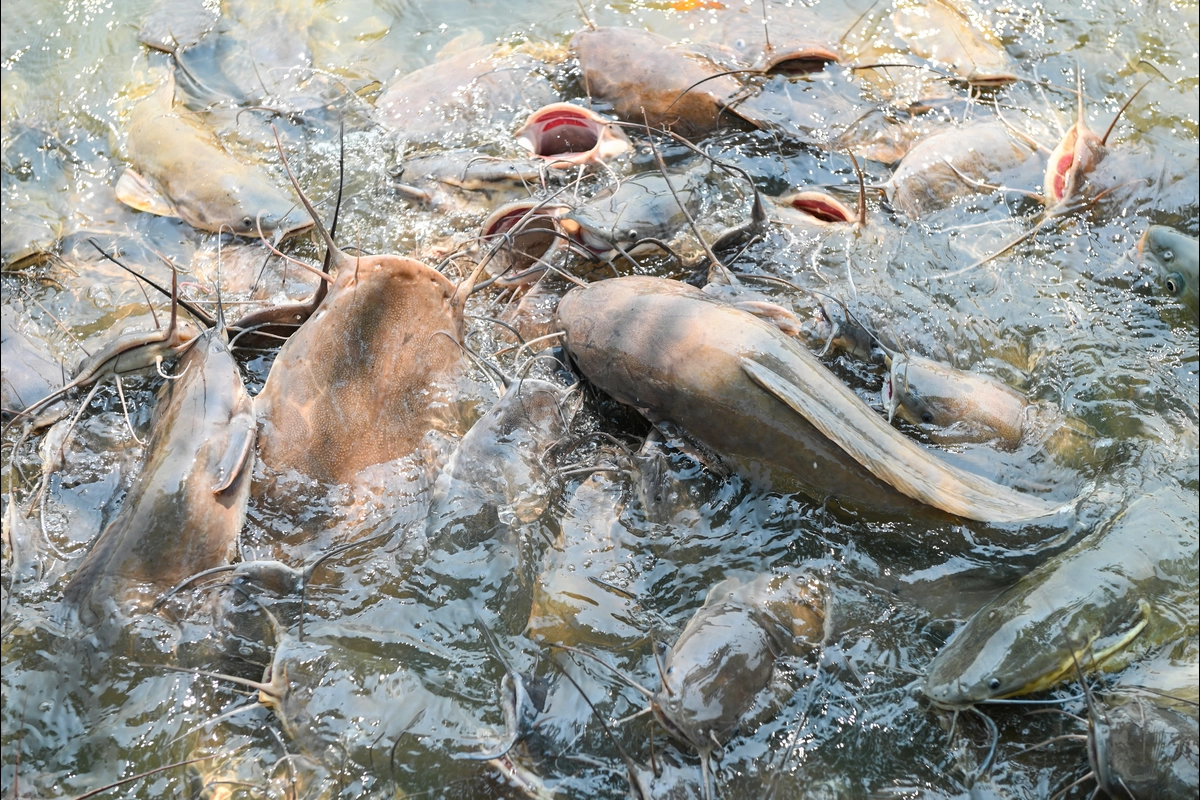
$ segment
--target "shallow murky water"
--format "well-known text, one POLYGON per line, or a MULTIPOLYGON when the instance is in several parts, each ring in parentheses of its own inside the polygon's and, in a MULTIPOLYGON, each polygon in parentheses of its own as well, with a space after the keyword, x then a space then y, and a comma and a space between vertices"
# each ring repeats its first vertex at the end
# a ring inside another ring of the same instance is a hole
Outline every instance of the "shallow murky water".
MULTIPOLYGON (((526 629, 546 567, 569 565, 594 610, 583 610, 594 637, 572 640, 653 690, 661 682, 654 649, 670 644, 721 579, 790 570, 816 581, 828 602, 825 640, 808 655, 786 655, 723 752, 715 777, 716 797, 772 797, 1051 796, 1089 771, 1084 745, 1070 741, 1027 752, 1029 746, 1079 727, 1068 719, 1011 705, 987 708, 997 735, 979 715, 939 713, 916 690, 932 659, 955 628, 1019 576, 1112 518, 1127 498, 1174 486, 1181 540, 1196 542, 1200 397, 1196 319, 1186 306, 1163 296, 1134 248, 1149 223, 1200 233, 1197 153, 1200 34, 1196 3, 983 3, 1025 82, 970 96, 963 86, 934 81, 935 109, 914 122, 919 133, 995 115, 1050 148, 1074 118, 1076 65, 1083 75, 1088 122, 1101 134, 1132 91, 1151 79, 1114 128, 1103 180, 1115 190, 1081 212, 1048 222, 1033 239, 984 266, 969 266, 1033 225, 1042 207, 1015 190, 973 196, 912 222, 868 191, 868 226, 859 234, 779 227, 729 260, 735 272, 769 274, 833 296, 901 349, 995 377, 1094 429, 1096 446, 1082 453, 1049 453, 1040 446, 951 445, 940 450, 948 462, 1061 503, 1081 496, 1070 518, 1042 528, 884 517, 776 491, 700 466, 691 453, 663 444, 659 460, 632 460, 650 425, 597 392, 584 391, 573 433, 600 433, 559 454, 534 509, 446 500, 416 458, 373 469, 357 489, 331 492, 302 483, 251 498, 241 559, 274 558, 298 567, 329 546, 380 535, 315 567, 303 597, 246 601, 227 617, 212 610, 236 594, 199 591, 105 639, 64 622, 62 590, 137 473, 161 377, 127 379, 128 423, 115 387, 101 390, 81 416, 59 473, 35 496, 42 461, 31 444, 8 460, 16 430, 6 433, 2 771, 3 796, 71 797, 146 771, 195 759, 114 789, 133 797, 525 796, 522 788, 478 756, 504 738, 500 682, 505 673, 478 626, 494 631, 511 666, 549 687, 544 709, 517 759, 543 790, 569 797, 623 796, 630 786, 618 744, 640 765, 659 764, 654 795, 700 797, 700 760, 641 715, 605 733, 578 691, 609 721, 645 708, 644 697, 593 661, 550 649, 526 629), (258 681, 271 660, 292 687, 282 713, 257 706, 255 690, 195 669, 258 681)), ((393 187, 400 167, 440 144, 516 158, 511 135, 530 109, 507 106, 472 116, 436 142, 401 142, 372 109, 391 80, 485 42, 521 47, 559 100, 586 96, 565 44, 583 24, 575 2, 301 2, 228 4, 230 46, 184 51, 188 104, 235 154, 285 181, 271 129, 274 125, 301 184, 327 218, 337 193, 340 128, 346 171, 337 240, 366 252, 410 253, 432 264, 475 234, 489 209, 472 193, 447 190, 425 206, 393 187), (253 79, 239 64, 245 53, 264 69, 253 79)), ((114 331, 155 324, 141 289, 90 242, 165 283, 171 275, 156 253, 183 265, 183 296, 211 303, 218 278, 229 309, 308 296, 316 280, 251 239, 222 238, 120 204, 113 191, 126 162, 129 110, 172 69, 172 58, 137 42, 150 2, 35 2, 3 5, 4 236, 56 241, 50 261, 3 274, 5 321, 67 369, 114 331)), ((810 143, 775 133, 726 129, 698 142, 711 154, 743 167, 766 194, 834 184, 852 204, 857 188, 851 159, 818 146, 877 99, 849 67, 787 87, 812 106, 810 143)), ((595 24, 640 26, 674 38, 707 39, 714 3, 634 2, 586 9, 595 24)), ((873 6, 822 0, 820 17, 881 63, 902 58, 873 6)), ((1155 613, 1179 622, 1172 641, 1138 641, 1135 656, 1196 647, 1196 580, 1163 593, 1155 613)), ((697 221, 711 232, 746 218, 746 186, 722 177, 703 188, 697 221)), ((884 368, 834 356, 825 362, 877 409, 884 368)), ((487 377, 477 372, 462 381, 454 405, 472 420, 494 401, 487 377)), ((512 369, 514 356, 491 324, 472 319, 470 343, 512 369)), ((239 357, 251 393, 261 390, 275 354, 255 351, 239 357)), ((1040 190, 1044 155, 1002 176, 1012 189, 1040 190)), ((622 176, 656 167, 643 134, 634 153, 611 168, 622 176)), ((463 431, 432 434, 421 457, 441 464, 463 431)), ((666 257, 643 259, 641 271, 699 281, 666 257)), ((609 178, 600 170, 561 191, 564 199, 585 198, 609 178)), ((500 314, 505 302, 488 292, 471 299, 472 315, 500 314)), ((287 242, 289 255, 319 264, 320 250, 307 239, 287 242)), ((1084 712, 1076 684, 1053 691, 1066 711, 1084 712)), ((867 161, 866 182, 884 184, 891 169, 867 161)), ((689 164, 685 149, 662 142, 667 162, 689 164)), ((1087 797, 1089 781, 1065 795, 1087 797)))

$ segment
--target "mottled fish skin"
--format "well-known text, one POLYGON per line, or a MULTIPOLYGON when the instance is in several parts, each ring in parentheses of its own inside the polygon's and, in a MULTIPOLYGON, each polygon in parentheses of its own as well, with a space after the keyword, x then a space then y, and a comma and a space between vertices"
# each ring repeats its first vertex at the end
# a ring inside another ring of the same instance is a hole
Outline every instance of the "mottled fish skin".
POLYGON ((573 359, 588 380, 618 400, 639 409, 653 421, 671 421, 750 476, 793 487, 820 499, 837 497, 874 511, 926 514, 929 506, 966 518, 995 523, 1024 522, 1050 516, 1058 507, 950 466, 900 434, 823 366, 812 353, 769 323, 703 294, 692 286, 658 278, 628 277, 603 281, 572 290, 560 303, 557 316, 573 359))
POLYGON ((1170 227, 1154 225, 1149 227, 1139 242, 1138 248, 1144 260, 1154 266, 1158 283, 1163 291, 1188 306, 1194 315, 1200 313, 1200 242, 1170 227))
POLYGON ((213 232, 230 232, 245 236, 271 235, 281 238, 312 227, 312 219, 292 198, 275 186, 263 169, 234 159, 195 114, 174 103, 174 80, 169 80, 133 108, 128 127, 128 153, 135 172, 127 172, 118 184, 118 198, 134 207, 162 214, 175 214, 196 229, 213 232))
POLYGON ((452 281, 421 262, 398 256, 374 256, 340 262, 337 277, 320 308, 281 348, 256 403, 260 418, 259 455, 264 466, 279 474, 293 471, 326 484, 346 483, 364 468, 412 453, 432 427, 436 404, 441 395, 434 384, 454 377, 462 367, 462 314, 452 281))
POLYGON ((177 364, 177 378, 167 382, 157 406, 142 471, 134 481, 117 516, 98 537, 65 590, 64 602, 75 611, 87 627, 144 610, 162 593, 192 574, 227 563, 232 558, 244 519, 251 481, 255 434, 254 408, 221 332, 214 329, 201 335, 177 364))
POLYGON ((1077 664, 1085 670, 1095 669, 1138 637, 1168 640, 1178 632, 1168 616, 1158 614, 1152 602, 1183 580, 1195 583, 1197 546, 1195 519, 1187 520, 1179 515, 1193 505, 1175 488, 1132 500, 1110 523, 1069 550, 1038 567, 975 614, 936 656, 923 683, 923 691, 937 706, 961 709, 987 700, 1025 694, 1048 688, 1076 674, 1077 664))

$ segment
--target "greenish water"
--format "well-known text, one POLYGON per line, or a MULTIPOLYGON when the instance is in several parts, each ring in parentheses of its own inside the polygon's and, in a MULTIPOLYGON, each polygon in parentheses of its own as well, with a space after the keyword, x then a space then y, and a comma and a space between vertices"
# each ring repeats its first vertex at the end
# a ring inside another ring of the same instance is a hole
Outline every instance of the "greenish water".
MULTIPOLYGON (((628 787, 623 759, 554 662, 569 663, 523 633, 547 549, 601 519, 616 526, 619 548, 595 559, 605 579, 634 597, 617 602, 609 661, 653 689, 660 681, 650 638, 669 644, 720 579, 782 569, 808 573, 828 596, 828 639, 814 656, 780 658, 775 679, 725 748, 715 782, 717 797, 816 797, 1051 796, 1088 771, 1084 746, 1069 742, 1026 753, 1024 748, 1079 726, 1023 707, 989 707, 999 743, 977 715, 938 713, 914 689, 952 630, 1021 574, 1114 514, 1123 499, 1166 484, 1183 488, 1182 537, 1195 541, 1199 396, 1196 320, 1186 308, 1161 297, 1133 249, 1149 223, 1198 234, 1199 27, 1196 3, 1054 3, 986 5, 1019 74, 1059 88, 1022 83, 969 100, 964 89, 922 125, 991 116, 994 99, 1009 122, 1050 147, 1074 116, 1074 69, 1083 70, 1088 121, 1101 134, 1130 93, 1153 78, 1115 127, 1104 169, 1117 190, 1085 212, 1055 221, 1011 254, 954 279, 943 279, 1028 228, 1040 206, 1010 191, 978 196, 913 224, 871 199, 870 227, 860 236, 776 231, 733 260, 735 270, 767 272, 840 297, 870 325, 917 354, 992 375, 1094 428, 1102 444, 1086 457, 1058 459, 1030 445, 1007 453, 982 444, 947 448, 946 459, 999 481, 1061 501, 1084 496, 1067 530, 1009 530, 915 519, 872 520, 710 473, 676 450, 653 486, 664 502, 647 501, 638 469, 613 474, 598 497, 584 495, 580 473, 550 481, 546 512, 531 522, 498 521, 494 512, 439 518, 457 544, 419 547, 404 512, 422 492, 385 476, 369 510, 349 496, 251 500, 242 558, 271 557, 295 563, 348 533, 395 531, 393 537, 329 561, 311 579, 301 633, 294 602, 269 602, 288 628, 271 649, 252 636, 220 655, 202 597, 181 610, 141 618, 104 646, 62 623, 61 591, 137 472, 141 449, 127 428, 115 389, 103 389, 85 412, 41 511, 26 515, 41 460, 29 446, 17 457, 27 479, 13 481, 6 435, 6 523, 20 559, 5 539, 1 790, 4 796, 70 797, 149 770, 199 757, 194 774, 171 768, 112 791, 134 797, 191 797, 191 781, 237 797, 524 796, 487 763, 467 758, 501 738, 500 667, 475 624, 487 624, 516 668, 552 683, 546 707, 519 760, 563 797, 622 796, 628 787), (255 693, 224 680, 170 669, 179 664, 259 679, 270 659, 287 667, 297 702, 284 717, 251 705, 255 693)), ((149 2, 38 2, 3 5, 4 227, 34 208, 61 239, 52 262, 3 277, 3 304, 24 332, 69 366, 115 330, 153 324, 137 284, 95 254, 90 237, 161 280, 170 279, 155 250, 189 266, 185 291, 202 300, 215 285, 219 258, 224 296, 236 303, 306 296, 312 281, 249 240, 230 242, 119 204, 112 189, 124 168, 128 108, 172 63, 136 40, 149 2)), ((257 1, 240 6, 259 46, 303 40, 336 110, 246 111, 209 97, 191 103, 231 151, 284 180, 269 124, 274 122, 302 185, 328 215, 336 192, 339 121, 345 120, 346 187, 338 240, 370 252, 414 252, 428 260, 476 231, 486 210, 454 200, 432 210, 409 203, 389 185, 396 134, 370 121, 382 85, 476 41, 529 45, 564 100, 583 97, 578 75, 561 51, 582 22, 576 3, 298 2, 277 10, 257 1)), ((855 181, 849 159, 767 134, 727 131, 705 140, 708 151, 744 166, 764 192, 855 181)), ((664 767, 652 790, 667 797, 700 797, 699 760, 640 716, 614 731, 636 762, 664 767)), ((587 8, 595 24, 645 27, 675 38, 709 36, 711 14, 648 1, 587 8)), ((608 719, 644 708, 645 698, 597 665, 581 659, 566 668, 608 719)), ((639 417, 591 394, 573 424, 635 442, 648 430, 639 417)), ((461 130, 462 141, 515 156, 503 133, 517 128, 524 113, 506 109, 461 130)), ((883 369, 838 358, 829 364, 865 398, 876 403, 883 369)), ((1194 583, 1161 600, 1194 646, 1199 618, 1194 583)), ((144 439, 160 378, 128 381, 132 426, 144 439)), ((723 184, 705 198, 701 217, 731 223, 745 213, 736 188, 723 184)), ((837 30, 848 30, 869 4, 821 2, 818 10, 837 30)), ((814 87, 844 95, 859 92, 849 69, 833 68, 814 87)), ((217 56, 199 52, 187 63, 201 82, 217 89, 217 56)), ((252 392, 265 381, 272 355, 252 354, 241 361, 252 392)), ((466 384, 462 406, 486 406, 494 395, 481 375, 466 384)), ((1015 189, 1040 189, 1042 158, 1034 168, 1004 176, 1015 189)), ((492 353, 501 347, 488 324, 472 321, 474 345, 492 353)), ((588 465, 620 458, 599 444, 567 459, 588 465)), ((316 246, 296 240, 288 252, 317 262, 316 246)), ((494 295, 473 301, 473 313, 495 313, 494 295)), ((885 182, 889 168, 870 163, 867 181, 885 182)), ((674 264, 648 259, 646 270, 673 274, 674 264)), ((654 164, 644 149, 625 170, 654 164)), ((1087 781, 1066 796, 1088 797, 1087 781)), ((1081 699, 1059 706, 1082 714, 1081 699)))

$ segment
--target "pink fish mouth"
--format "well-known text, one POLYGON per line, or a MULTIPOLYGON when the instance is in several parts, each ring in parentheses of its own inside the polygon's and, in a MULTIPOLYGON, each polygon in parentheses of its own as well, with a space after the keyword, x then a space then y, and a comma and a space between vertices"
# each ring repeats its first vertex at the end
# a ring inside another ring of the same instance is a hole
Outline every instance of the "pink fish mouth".
POLYGON ((837 199, 825 193, 816 191, 804 191, 777 198, 779 204, 792 209, 810 218, 815 222, 822 225, 842 223, 852 223, 858 221, 858 216, 837 199))
POLYGON ((631 145, 624 133, 613 127, 611 122, 589 110, 566 103, 555 103, 542 108, 532 114, 516 135, 517 143, 537 157, 544 159, 552 166, 567 166, 608 160, 631 149, 631 145))
POLYGON ((495 279, 498 286, 513 286, 528 283, 544 273, 549 262, 565 248, 565 236, 559 222, 559 216, 568 209, 564 206, 549 206, 527 201, 520 201, 500 207, 485 220, 480 236, 489 248, 504 241, 504 245, 495 258, 502 274, 495 279))

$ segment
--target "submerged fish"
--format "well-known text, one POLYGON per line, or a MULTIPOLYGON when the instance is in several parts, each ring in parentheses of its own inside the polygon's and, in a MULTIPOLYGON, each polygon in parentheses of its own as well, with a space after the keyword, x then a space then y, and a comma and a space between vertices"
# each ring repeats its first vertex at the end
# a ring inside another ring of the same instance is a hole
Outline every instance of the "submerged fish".
POLYGON ((399 137, 407 142, 437 144, 460 143, 481 125, 505 124, 557 100, 556 93, 550 83, 538 70, 540 62, 528 54, 492 45, 471 48, 398 78, 390 84, 376 102, 376 109, 381 122, 398 133, 399 137))
POLYGON ((1095 434, 1082 421, 1066 418, 1059 409, 1031 402, 1021 393, 990 376, 961 370, 919 356, 896 353, 892 355, 889 373, 884 379, 883 402, 890 419, 893 414, 918 427, 938 443, 991 442, 1004 449, 1014 449, 1026 441, 1042 441, 1050 452, 1064 454, 1094 444, 1095 434))
POLYGON ((738 62, 764 73, 780 73, 791 76, 822 71, 828 64, 840 61, 836 35, 813 8, 800 4, 789 6, 772 6, 769 21, 764 21, 759 8, 733 5, 717 15, 713 41, 731 50, 738 62))
POLYGON ((234 159, 195 114, 174 103, 174 80, 169 80, 133 108, 128 128, 128 154, 133 166, 122 174, 115 189, 119 200, 136 209, 166 216, 178 216, 194 228, 212 232, 229 232, 246 236, 271 235, 280 239, 313 226, 312 218, 272 182, 263 169, 234 159))
POLYGON ((927 505, 970 519, 993 522, 1019 522, 1045 517, 1057 511, 1055 506, 946 464, 893 429, 803 347, 773 325, 706 295, 691 286, 657 278, 629 277, 603 281, 573 290, 561 301, 557 315, 571 355, 588 380, 618 400, 639 409, 654 422, 674 422, 710 449, 729 459, 752 478, 780 477, 817 498, 838 497, 869 508, 912 513, 927 505))
POLYGON ((2 386, 2 409, 5 416, 23 411, 26 407, 58 390, 64 383, 65 369, 42 342, 22 331, 17 325, 17 310, 7 302, 0 309, 0 339, 3 349, 3 358, 0 382, 2 386))
POLYGON ((998 38, 977 10, 965 0, 903 0, 892 13, 892 20, 898 35, 907 43, 914 54, 934 62, 947 65, 955 75, 973 86, 1001 86, 1015 81, 1014 66, 998 38))
POLYGON ((655 713, 669 733, 704 753, 728 740, 761 691, 768 686, 777 658, 820 644, 824 630, 824 605, 817 585, 786 574, 764 574, 747 581, 728 579, 711 588, 702 607, 691 617, 663 663, 663 684, 654 696, 655 713))
POLYGON ((470 515, 487 506, 497 509, 501 521, 527 523, 537 519, 545 509, 549 489, 547 471, 542 459, 548 447, 564 437, 572 415, 565 403, 564 389, 534 377, 511 381, 498 402, 471 427, 446 465, 435 489, 434 519, 441 515, 470 515))
POLYGON ((1166 489, 1131 500, 1109 523, 1072 548, 1035 569, 979 611, 956 633, 933 661, 921 688, 938 707, 961 708, 988 700, 1031 693, 1051 687, 1082 669, 1088 671, 1121 661, 1114 658, 1140 636, 1154 641, 1169 640, 1181 632, 1175 615, 1155 606, 1183 586, 1195 587, 1197 576, 1197 541, 1193 502, 1177 489, 1166 489))
POLYGON ((1118 696, 1091 702, 1089 758, 1098 787, 1110 797, 1125 800, 1140 798, 1161 798, 1165 800, 1192 800, 1200 787, 1200 729, 1194 703, 1190 708, 1174 706, 1150 695, 1118 696))
POLYGON ((156 409, 144 465, 125 498, 120 512, 98 537, 65 590, 64 602, 76 610, 82 623, 90 625, 148 608, 157 596, 194 573, 226 563, 233 557, 246 510, 254 455, 255 423, 252 403, 220 329, 212 329, 199 336, 178 364, 178 377, 167 382, 156 409))
POLYGON ((917 142, 903 158, 887 185, 890 203, 914 220, 948 206, 958 198, 978 192, 980 187, 963 179, 986 183, 1002 173, 1023 164, 1034 152, 1030 146, 1015 139, 1004 125, 998 122, 977 122, 931 135, 917 142))
POLYGON ((637 539, 620 520, 627 500, 628 485, 619 474, 615 477, 606 471, 597 471, 581 483, 571 498, 559 524, 559 534, 544 555, 541 571, 534 584, 533 597, 526 634, 549 644, 574 646, 586 644, 619 649, 643 637, 644 632, 630 623, 636 603, 626 589, 636 568, 633 561, 637 539))
POLYGON ((1200 244, 1196 238, 1190 237, 1170 227, 1155 225, 1149 227, 1139 241, 1138 248, 1144 260, 1154 266, 1158 283, 1164 291, 1190 308, 1193 314, 1198 314, 1198 293, 1200 289, 1200 244))

